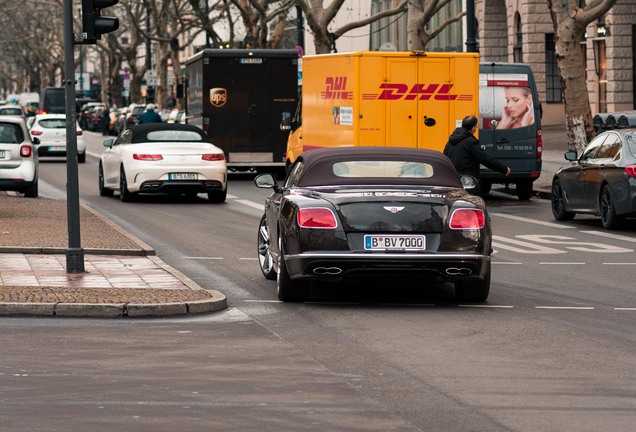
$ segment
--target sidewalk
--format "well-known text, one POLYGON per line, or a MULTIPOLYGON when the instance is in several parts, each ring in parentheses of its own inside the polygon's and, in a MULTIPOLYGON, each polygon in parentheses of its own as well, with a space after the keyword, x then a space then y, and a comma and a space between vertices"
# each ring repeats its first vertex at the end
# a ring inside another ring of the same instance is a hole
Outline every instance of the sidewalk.
POLYGON ((86 206, 80 208, 81 245, 84 251, 84 273, 66 273, 66 250, 68 246, 67 202, 42 198, 32 199, 1 193, 0 198, 0 316, 19 315, 81 317, 126 317, 187 315, 227 309, 226 297, 218 291, 204 289, 154 255, 155 251, 149 246, 86 206))

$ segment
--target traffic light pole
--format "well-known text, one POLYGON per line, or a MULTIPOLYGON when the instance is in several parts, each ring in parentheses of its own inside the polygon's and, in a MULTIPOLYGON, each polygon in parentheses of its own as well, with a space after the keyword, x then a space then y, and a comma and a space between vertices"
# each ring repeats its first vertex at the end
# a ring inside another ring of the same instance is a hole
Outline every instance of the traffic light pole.
POLYGON ((84 260, 84 251, 81 247, 80 228, 78 171, 77 148, 75 78, 74 55, 73 14, 73 7, 72 0, 64 0, 64 79, 63 84, 65 88, 67 168, 67 211, 68 233, 68 247, 66 251, 66 259, 67 273, 80 273, 85 271, 84 260))

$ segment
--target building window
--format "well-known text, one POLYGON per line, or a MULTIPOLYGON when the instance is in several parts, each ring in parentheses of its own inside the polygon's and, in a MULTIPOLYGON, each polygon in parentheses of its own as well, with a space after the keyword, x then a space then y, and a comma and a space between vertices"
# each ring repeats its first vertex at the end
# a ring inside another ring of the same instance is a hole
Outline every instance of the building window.
POLYGON ((546 102, 551 103, 563 103, 561 83, 559 74, 553 33, 549 33, 545 35, 545 50, 546 56, 545 60, 546 66, 546 102))
POLYGON ((521 18, 519 13, 517 11, 515 18, 516 40, 513 50, 513 58, 515 63, 523 63, 523 54, 522 49, 523 35, 522 31, 521 18))

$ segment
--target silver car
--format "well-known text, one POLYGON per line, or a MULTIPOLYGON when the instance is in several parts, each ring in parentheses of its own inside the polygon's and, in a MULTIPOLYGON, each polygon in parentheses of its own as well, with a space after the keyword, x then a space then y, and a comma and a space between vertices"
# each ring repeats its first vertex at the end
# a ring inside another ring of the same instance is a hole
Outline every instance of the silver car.
POLYGON ((12 117, 0 117, 0 191, 16 191, 22 193, 27 197, 38 197, 38 158, 36 145, 40 143, 36 137, 32 139, 26 127, 24 120, 12 117))

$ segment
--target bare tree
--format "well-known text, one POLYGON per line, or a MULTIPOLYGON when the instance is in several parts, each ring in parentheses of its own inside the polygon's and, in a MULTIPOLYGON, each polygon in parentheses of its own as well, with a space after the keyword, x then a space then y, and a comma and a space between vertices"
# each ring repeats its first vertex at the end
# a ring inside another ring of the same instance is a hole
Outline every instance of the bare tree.
POLYGON ((317 54, 323 54, 331 52, 335 49, 335 41, 347 32, 357 28, 365 26, 382 18, 406 12, 409 0, 403 0, 396 8, 384 11, 362 20, 350 23, 332 32, 329 31, 329 26, 344 3, 345 0, 334 0, 325 8, 323 5, 323 0, 297 0, 305 15, 307 23, 313 33, 315 48, 317 54))
POLYGON ((557 61, 562 88, 565 107, 565 114, 569 148, 580 152, 589 141, 595 136, 586 81, 586 67, 581 46, 581 40, 588 25, 608 12, 617 0, 593 0, 581 7, 579 0, 548 0, 549 7, 555 32, 555 41, 557 61))
POLYGON ((434 16, 445 6, 449 4, 453 0, 409 0, 408 5, 408 16, 407 45, 409 50, 424 50, 429 41, 433 39, 447 27, 453 23, 460 21, 467 13, 462 12, 448 19, 432 30, 429 30, 429 23, 434 16))

